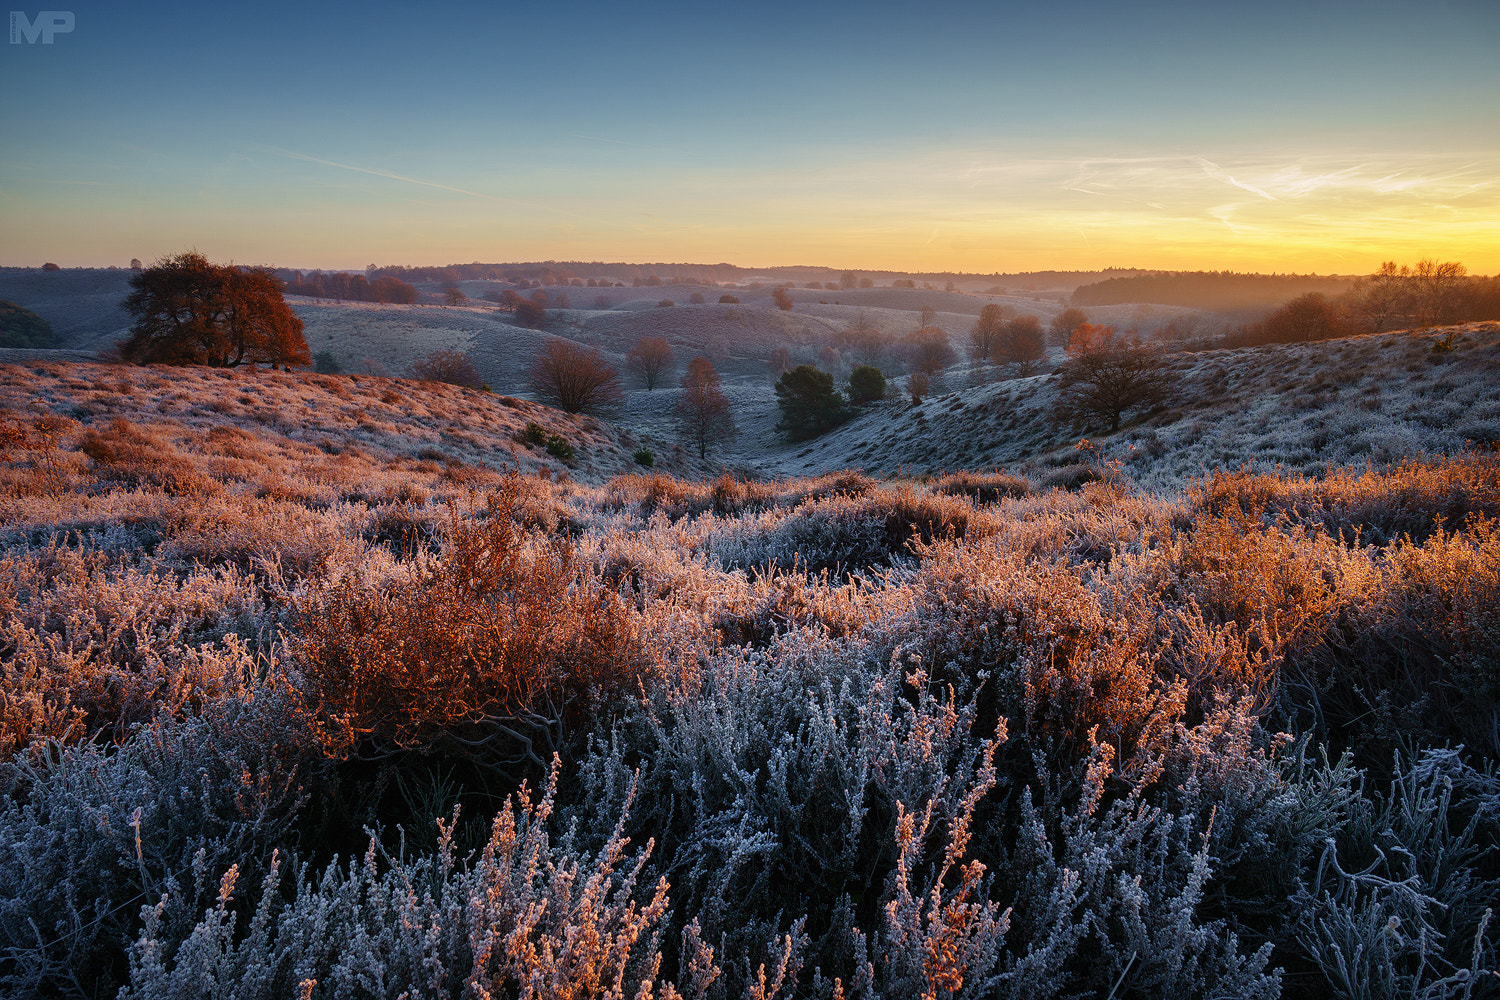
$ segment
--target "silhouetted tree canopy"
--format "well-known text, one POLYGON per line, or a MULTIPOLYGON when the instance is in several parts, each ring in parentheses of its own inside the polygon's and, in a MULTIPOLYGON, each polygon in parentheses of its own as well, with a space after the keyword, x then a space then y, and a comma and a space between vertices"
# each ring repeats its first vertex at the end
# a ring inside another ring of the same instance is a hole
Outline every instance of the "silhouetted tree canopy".
POLYGON ((231 265, 215 265, 195 251, 164 258, 130 278, 133 289, 123 306, 136 318, 129 337, 119 345, 121 356, 132 363, 199 364, 220 367, 234 367, 242 364, 305 365, 311 361, 301 322, 282 298, 283 282, 268 268, 242 268, 231 265))
POLYGON ((810 365, 800 365, 781 376, 776 385, 775 390, 782 417, 775 429, 791 440, 800 440, 817 436, 847 420, 850 414, 844 399, 834 388, 833 376, 810 365))
POLYGON ((0 300, 0 348, 21 348, 44 349, 51 347, 56 339, 49 323, 32 311, 12 302, 0 300))
POLYGON ((1074 306, 1096 306, 1125 303, 1152 303, 1212 310, 1241 309, 1270 306, 1297 295, 1312 292, 1338 296, 1353 284, 1353 278, 1334 276, 1249 274, 1223 271, 1219 272, 1155 272, 1117 277, 1078 287, 1070 297, 1074 306))

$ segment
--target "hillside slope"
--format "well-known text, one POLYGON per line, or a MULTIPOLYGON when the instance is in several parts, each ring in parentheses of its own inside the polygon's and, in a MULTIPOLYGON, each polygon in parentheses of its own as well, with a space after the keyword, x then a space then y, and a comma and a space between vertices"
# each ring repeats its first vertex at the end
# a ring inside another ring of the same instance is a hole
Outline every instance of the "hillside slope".
POLYGON ((908 402, 884 403, 816 441, 766 457, 763 469, 767 474, 793 474, 856 467, 873 474, 1016 465, 1039 472, 1078 461, 1072 449, 1086 435, 1139 479, 1167 488, 1179 477, 1243 463, 1260 472, 1320 473, 1330 467, 1366 461, 1385 463, 1421 453, 1455 454, 1475 445, 1500 440, 1500 322, 1435 331, 1377 334, 1317 343, 1278 345, 1165 355, 1165 366, 1179 375, 1179 386, 1168 406, 1128 421, 1117 434, 1100 434, 1098 428, 1059 426, 1055 419, 1056 379, 1042 375, 951 389, 912 407, 908 402))

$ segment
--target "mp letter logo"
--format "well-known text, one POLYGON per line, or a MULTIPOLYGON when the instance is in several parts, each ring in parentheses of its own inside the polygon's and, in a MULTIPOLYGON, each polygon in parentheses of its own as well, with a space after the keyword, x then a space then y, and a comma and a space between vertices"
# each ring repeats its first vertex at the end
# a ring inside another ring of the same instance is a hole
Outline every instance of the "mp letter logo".
POLYGON ((10 44, 35 44, 39 38, 42 44, 53 45, 57 34, 71 33, 74 29, 75 20, 73 11, 39 11, 33 20, 28 18, 25 12, 12 10, 10 14, 10 44))

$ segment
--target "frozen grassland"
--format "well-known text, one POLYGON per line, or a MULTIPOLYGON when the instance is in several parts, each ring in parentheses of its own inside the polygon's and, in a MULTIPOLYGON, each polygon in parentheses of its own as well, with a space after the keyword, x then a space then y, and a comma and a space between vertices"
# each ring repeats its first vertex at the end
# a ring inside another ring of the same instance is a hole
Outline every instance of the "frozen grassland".
POLYGON ((860 418, 808 478, 757 480, 631 474, 639 436, 506 397, 388 379, 41 363, 0 366, 0 671, 0 991, 13 995, 157 997, 1476 997, 1500 994, 1492 918, 1500 827, 1500 455, 1486 445, 1496 422, 1495 332, 1471 327, 1434 355, 1427 334, 1177 357, 1195 388, 1178 415, 1137 419, 1096 452, 1058 452, 1042 417, 1044 380, 1011 380, 860 418), (883 441, 863 466, 989 464, 1022 435, 1039 435, 1009 468, 892 480, 838 470, 835 460, 883 441), (573 442, 571 467, 520 439, 528 422, 573 442), (928 437, 893 433, 924 416, 928 437))

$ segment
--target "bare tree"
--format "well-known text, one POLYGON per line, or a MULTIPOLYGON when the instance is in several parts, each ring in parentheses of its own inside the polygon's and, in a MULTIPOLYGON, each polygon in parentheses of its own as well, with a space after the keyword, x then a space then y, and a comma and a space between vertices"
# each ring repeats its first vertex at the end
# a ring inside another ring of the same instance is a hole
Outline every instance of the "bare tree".
POLYGON ((1016 364, 1022 374, 1029 374, 1036 363, 1046 356, 1045 338, 1039 319, 1032 314, 1007 320, 1002 326, 994 348, 994 359, 998 362, 1016 364))
POLYGON ((1455 322, 1460 312, 1460 297, 1466 283, 1467 268, 1462 263, 1455 261, 1440 262, 1430 259, 1424 259, 1419 261, 1411 273, 1417 307, 1417 321, 1422 324, 1442 324, 1455 322))
POLYGON ((1110 432, 1118 430, 1124 413, 1135 408, 1149 408, 1162 404, 1176 387, 1176 375, 1163 367, 1160 352, 1134 343, 1126 343, 1109 338, 1077 352, 1058 369, 1058 417, 1077 425, 1086 425, 1094 421, 1102 421, 1110 432))
POLYGON ((616 410, 624 400, 617 370, 607 363, 596 348, 587 348, 568 340, 554 339, 544 345, 533 362, 528 374, 528 384, 539 401, 571 413, 607 414, 616 410))
POLYGON ((1351 297, 1355 308, 1374 332, 1381 332, 1390 324, 1398 322, 1408 314, 1412 305, 1412 276, 1410 266, 1399 265, 1394 261, 1384 261, 1375 273, 1364 279, 1356 286, 1351 297))
POLYGON ((700 356, 693 359, 681 381, 683 393, 677 405, 678 428, 684 439, 698 446, 700 458, 705 458, 709 446, 732 438, 737 432, 732 416, 729 400, 722 390, 720 378, 711 361, 707 357, 700 356))
POLYGON ((971 357, 978 362, 987 362, 995 360, 995 348, 1005 323, 1011 311, 1007 306, 991 303, 984 306, 970 334, 971 344, 971 357))
POLYGON ((776 347, 772 352, 767 364, 773 378, 778 378, 792 368, 790 351, 785 347, 776 347))
POLYGON ((1062 346, 1068 344, 1075 330, 1089 321, 1087 314, 1081 309, 1069 307, 1054 316, 1049 326, 1050 342, 1055 345, 1062 346))
POLYGON ((773 299, 776 306, 780 309, 785 311, 793 308, 793 299, 785 287, 777 286, 773 291, 773 299))
POLYGON ((952 347, 947 333, 937 326, 925 326, 908 335, 906 346, 909 353, 911 367, 930 376, 937 374, 956 361, 957 355, 952 347))
POLYGON ((649 392, 670 372, 675 360, 672 349, 665 339, 660 337, 641 338, 627 354, 625 359, 627 368, 643 380, 649 392))
POLYGON ((440 382, 477 389, 482 387, 484 382, 466 352, 453 350, 435 350, 417 361, 411 367, 410 376, 418 380, 440 382))

